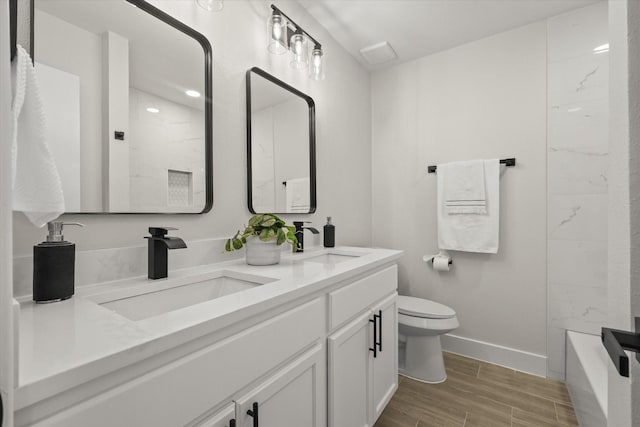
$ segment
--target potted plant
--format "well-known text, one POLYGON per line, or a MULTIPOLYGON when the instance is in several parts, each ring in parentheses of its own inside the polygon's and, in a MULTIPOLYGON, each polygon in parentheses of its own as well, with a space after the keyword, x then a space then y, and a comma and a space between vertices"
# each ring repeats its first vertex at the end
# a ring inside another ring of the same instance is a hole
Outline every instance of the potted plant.
POLYGON ((246 262, 250 265, 270 265, 280 263, 281 250, 280 245, 287 242, 296 247, 298 243, 295 233, 295 227, 286 225, 285 221, 273 214, 267 213, 265 214, 257 214, 250 218, 248 224, 243 232, 238 231, 233 237, 227 240, 225 247, 225 251, 231 251, 238 250, 246 245, 246 262))

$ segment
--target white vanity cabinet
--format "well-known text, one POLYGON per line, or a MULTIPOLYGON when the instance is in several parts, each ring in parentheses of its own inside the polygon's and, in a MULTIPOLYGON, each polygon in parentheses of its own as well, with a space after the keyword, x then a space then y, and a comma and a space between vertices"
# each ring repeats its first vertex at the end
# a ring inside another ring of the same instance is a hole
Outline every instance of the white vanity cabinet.
POLYGON ((329 397, 329 427, 369 427, 373 425, 397 388, 397 267, 393 266, 372 275, 330 294, 332 317, 332 324, 336 325, 340 323, 349 311, 346 307, 351 305, 357 317, 331 334, 328 339, 329 397))
MULTIPOLYGON (((16 426, 104 427, 123 426, 139 426, 170 427, 193 425, 214 409, 232 403, 239 393, 249 387, 258 379, 272 372, 280 372, 281 366, 301 352, 319 342, 326 336, 326 310, 324 298, 316 298, 231 336, 141 375, 132 375, 123 384, 105 390, 92 397, 83 399, 74 392, 71 397, 77 400, 69 407, 56 411, 55 404, 45 401, 16 413, 16 426)), ((99 378, 93 381, 93 386, 99 388, 105 383, 99 378)))
POLYGON ((214 416, 209 417, 205 420, 193 425, 193 427, 237 427, 236 418, 235 404, 231 403, 223 409, 217 412, 214 416))
POLYGON ((371 387, 372 391, 372 404, 371 408, 373 421, 377 420, 397 389, 398 385, 398 374, 397 369, 398 365, 397 308, 397 296, 396 293, 374 308, 374 314, 380 315, 379 326, 381 329, 379 339, 381 344, 378 349, 376 356, 372 361, 371 387))
MULTIPOLYGON (((397 388, 397 265, 388 259, 321 283, 312 281, 304 285, 311 289, 306 293, 292 285, 295 296, 268 301, 269 307, 237 315, 237 320, 187 340, 136 359, 137 352, 145 350, 144 345, 123 352, 124 361, 117 367, 65 388, 63 384, 86 365, 62 374, 59 389, 43 398, 29 400, 33 387, 20 390, 14 426, 105 427, 183 427, 371 427, 397 388)), ((292 272, 298 275, 305 265, 295 264, 292 272)), ((323 270, 311 264, 307 269, 317 274, 323 270)), ((98 315, 110 313, 103 309, 98 315)), ((395 251, 388 256, 398 257, 395 251)))
POLYGON ((328 338, 329 378, 329 426, 334 427, 365 427, 370 426, 369 405, 369 394, 371 377, 370 372, 371 357, 369 353, 369 348, 373 343, 372 334, 373 330, 370 326, 371 313, 366 313, 333 334, 328 338))
POLYGON ((236 401, 237 427, 251 427, 255 425, 262 427, 326 427, 326 349, 324 345, 318 345, 280 371, 255 389, 236 401))

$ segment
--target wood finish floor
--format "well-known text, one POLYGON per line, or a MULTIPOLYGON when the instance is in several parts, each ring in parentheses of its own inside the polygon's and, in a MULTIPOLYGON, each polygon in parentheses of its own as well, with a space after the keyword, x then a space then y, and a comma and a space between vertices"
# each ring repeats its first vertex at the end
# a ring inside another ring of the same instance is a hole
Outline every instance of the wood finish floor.
POLYGON ((579 426, 566 388, 563 383, 538 377, 495 365, 445 352, 445 362, 448 378, 445 383, 432 385, 401 377, 398 390, 374 427, 470 427, 477 426, 490 427, 579 426))

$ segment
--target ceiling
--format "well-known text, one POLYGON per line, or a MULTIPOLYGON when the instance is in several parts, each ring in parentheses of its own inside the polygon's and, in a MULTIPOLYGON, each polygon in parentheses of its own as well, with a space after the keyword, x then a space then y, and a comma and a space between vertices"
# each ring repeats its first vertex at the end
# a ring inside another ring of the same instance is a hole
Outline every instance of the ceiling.
POLYGON ((534 22, 600 1, 596 0, 298 0, 311 15, 326 28, 337 41, 344 47, 368 70, 374 70, 418 58, 534 22), (360 53, 360 49, 385 41, 389 42, 399 58, 376 65, 369 64, 360 53))

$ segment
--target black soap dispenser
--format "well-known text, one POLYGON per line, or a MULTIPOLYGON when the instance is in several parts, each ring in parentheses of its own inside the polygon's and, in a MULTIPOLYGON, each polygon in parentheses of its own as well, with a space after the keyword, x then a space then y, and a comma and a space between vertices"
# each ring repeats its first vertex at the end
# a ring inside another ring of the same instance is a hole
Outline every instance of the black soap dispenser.
POLYGON ((335 246, 335 226, 331 222, 331 217, 327 217, 327 224, 323 228, 323 233, 324 247, 330 248, 335 246))
POLYGON ((34 246, 33 291, 33 300, 37 303, 44 303, 60 301, 70 298, 74 293, 75 265, 75 244, 65 241, 62 233, 64 225, 75 225, 85 227, 79 223, 65 223, 57 221, 47 223, 49 233, 46 241, 34 246))

